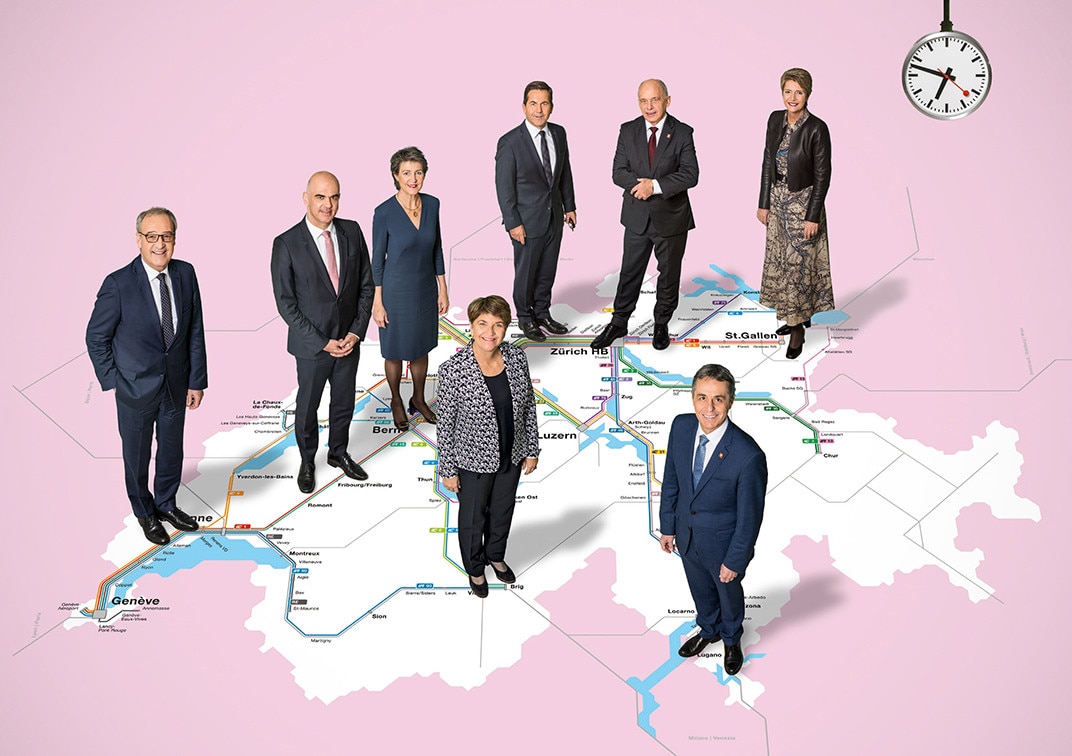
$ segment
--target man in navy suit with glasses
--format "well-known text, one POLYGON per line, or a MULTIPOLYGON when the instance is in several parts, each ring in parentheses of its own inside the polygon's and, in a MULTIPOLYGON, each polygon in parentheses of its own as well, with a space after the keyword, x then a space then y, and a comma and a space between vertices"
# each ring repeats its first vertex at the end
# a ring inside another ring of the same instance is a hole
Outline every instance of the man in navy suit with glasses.
POLYGON ((108 275, 99 290, 86 333, 87 349, 100 385, 104 391, 115 389, 127 494, 146 538, 154 544, 165 545, 171 540, 161 520, 187 533, 199 529, 195 520, 176 506, 176 495, 181 481, 185 411, 199 408, 207 383, 207 365, 200 293, 193 265, 173 258, 178 224, 173 213, 164 207, 153 207, 137 215, 136 238, 140 254, 128 265, 108 275), (157 442, 154 490, 149 491, 149 467, 154 430, 157 442))

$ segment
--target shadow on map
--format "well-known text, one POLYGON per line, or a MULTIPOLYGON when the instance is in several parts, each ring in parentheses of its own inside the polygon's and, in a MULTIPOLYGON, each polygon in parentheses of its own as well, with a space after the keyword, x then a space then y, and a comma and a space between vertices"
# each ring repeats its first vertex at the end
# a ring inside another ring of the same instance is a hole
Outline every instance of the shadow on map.
POLYGON ((530 524, 521 524, 515 519, 511 532, 508 548, 507 559, 519 573, 522 573, 553 552, 559 557, 566 556, 586 557, 600 545, 603 526, 600 518, 592 519, 604 508, 600 505, 569 510, 556 519, 530 524))
POLYGON ((800 621, 824 614, 828 610, 846 601, 846 597, 837 587, 840 578, 832 573, 818 575, 802 575, 801 581, 790 591, 791 611, 787 617, 785 612, 779 617, 758 629, 762 640, 768 641, 786 629, 793 633, 793 626, 800 621))
POLYGON ((844 324, 850 327, 862 327, 868 324, 874 316, 899 304, 907 298, 906 279, 889 277, 878 282, 869 289, 837 296, 837 302, 845 302, 838 308, 851 318, 844 324))

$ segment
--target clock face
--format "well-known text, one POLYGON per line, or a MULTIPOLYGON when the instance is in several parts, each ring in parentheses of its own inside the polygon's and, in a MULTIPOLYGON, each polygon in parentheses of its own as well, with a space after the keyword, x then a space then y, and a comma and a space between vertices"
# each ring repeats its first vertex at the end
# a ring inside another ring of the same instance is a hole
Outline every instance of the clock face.
POLYGON ((991 83, 991 68, 986 55, 977 41, 965 34, 950 31, 930 34, 920 39, 906 56, 902 72, 902 83, 907 97, 918 110, 931 117, 949 120, 964 117, 976 109, 986 99, 991 83))

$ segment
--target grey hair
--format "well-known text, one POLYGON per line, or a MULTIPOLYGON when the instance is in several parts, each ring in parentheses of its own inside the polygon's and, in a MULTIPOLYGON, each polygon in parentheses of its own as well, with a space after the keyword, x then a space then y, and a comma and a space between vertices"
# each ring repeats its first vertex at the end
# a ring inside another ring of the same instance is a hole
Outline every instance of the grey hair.
POLYGON ((735 379, 729 369, 719 364, 706 364, 701 366, 694 376, 692 383, 692 390, 694 394, 696 385, 701 379, 713 379, 717 381, 724 382, 729 385, 730 395, 730 401, 735 400, 735 379))
POLYGON ((137 217, 136 222, 136 231, 140 232, 143 221, 146 217, 160 215, 167 216, 171 222, 173 232, 177 232, 177 221, 175 216, 169 209, 159 206, 155 206, 141 212, 137 217))

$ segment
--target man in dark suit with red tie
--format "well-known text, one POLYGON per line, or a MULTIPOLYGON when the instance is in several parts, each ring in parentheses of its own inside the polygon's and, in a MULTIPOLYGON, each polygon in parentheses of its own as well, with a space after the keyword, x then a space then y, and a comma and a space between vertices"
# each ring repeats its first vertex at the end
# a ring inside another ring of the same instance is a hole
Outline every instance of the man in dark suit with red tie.
POLYGON ((515 269, 513 297, 518 323, 527 338, 541 342, 547 340, 544 331, 560 335, 568 332, 568 328, 553 318, 550 312, 552 287, 555 280, 564 222, 572 228, 576 225, 576 208, 566 132, 560 125, 547 122, 553 109, 553 92, 549 85, 541 81, 532 81, 526 86, 523 97, 524 122, 498 139, 495 160, 496 191, 504 226, 512 239, 515 269))
POLYGON ((146 538, 154 544, 164 545, 171 541, 161 519, 181 531, 197 531, 196 521, 176 506, 176 495, 181 481, 185 411, 199 408, 208 380, 200 292, 192 265, 173 258, 177 226, 175 216, 166 208, 154 207, 139 214, 136 221, 136 240, 141 254, 128 265, 108 275, 99 290, 86 333, 87 349, 102 390, 115 389, 127 494, 146 538), (157 441, 154 493, 147 487, 154 429, 157 441))
POLYGON ((665 84, 655 78, 641 83, 637 94, 642 116, 621 126, 612 169, 613 182, 623 189, 621 222, 624 227, 623 255, 612 320, 591 343, 592 349, 604 349, 628 333, 628 321, 635 309, 651 254, 654 249, 659 271, 652 343, 656 350, 666 349, 670 343, 668 325, 678 304, 681 265, 689 230, 695 226, 687 189, 697 185, 699 172, 692 128, 666 112, 671 101, 665 84))
POLYGON ((683 644, 678 653, 685 657, 698 655, 709 643, 724 641, 724 668, 729 675, 737 675, 744 661, 740 643, 746 606, 741 581, 752 558, 763 516, 767 481, 766 455, 752 437, 728 419, 735 395, 735 381, 728 368, 710 363, 699 368, 692 382, 693 413, 676 416, 670 430, 661 490, 660 523, 660 547, 667 553, 679 552, 696 609, 698 632, 683 644))
POLYGON ((303 198, 307 211, 305 218, 273 240, 271 272, 277 309, 288 326, 288 351, 296 358, 298 387, 296 402, 295 437, 301 460, 297 478, 298 489, 307 494, 315 489, 315 462, 319 431, 317 414, 325 384, 330 381, 328 465, 339 468, 350 478, 363 481, 369 476, 347 451, 350 427, 353 417, 360 341, 365 335, 371 314, 374 291, 369 254, 362 231, 355 221, 336 218, 340 196, 339 182, 333 174, 321 171, 310 177, 303 198))

